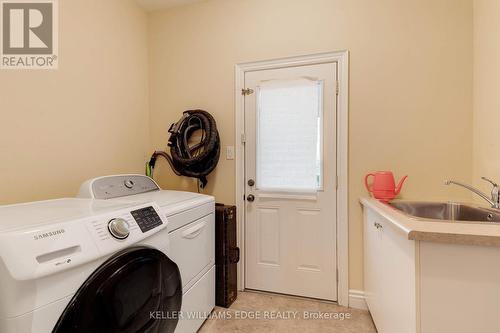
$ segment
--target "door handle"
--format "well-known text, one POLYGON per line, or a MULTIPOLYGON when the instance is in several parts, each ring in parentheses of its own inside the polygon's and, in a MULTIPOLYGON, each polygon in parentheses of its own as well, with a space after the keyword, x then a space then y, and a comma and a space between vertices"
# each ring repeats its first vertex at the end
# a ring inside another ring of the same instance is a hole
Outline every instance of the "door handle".
POLYGON ((183 238, 191 239, 196 237, 201 233, 203 228, 206 226, 206 222, 205 222, 198 224, 198 225, 188 229, 183 232, 182 235, 183 238))
POLYGON ((255 196, 251 194, 247 196, 247 201, 252 202, 255 200, 255 196))

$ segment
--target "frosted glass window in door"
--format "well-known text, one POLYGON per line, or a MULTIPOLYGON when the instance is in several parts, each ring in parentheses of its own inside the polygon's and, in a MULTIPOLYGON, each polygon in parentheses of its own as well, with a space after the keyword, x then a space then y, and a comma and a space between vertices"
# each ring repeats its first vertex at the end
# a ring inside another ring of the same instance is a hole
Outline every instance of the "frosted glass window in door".
POLYGON ((322 115, 323 85, 322 81, 312 81, 308 79, 299 79, 295 80, 270 82, 259 85, 257 93, 257 141, 256 178, 258 190, 281 191, 301 191, 309 192, 316 191, 322 187, 322 115))

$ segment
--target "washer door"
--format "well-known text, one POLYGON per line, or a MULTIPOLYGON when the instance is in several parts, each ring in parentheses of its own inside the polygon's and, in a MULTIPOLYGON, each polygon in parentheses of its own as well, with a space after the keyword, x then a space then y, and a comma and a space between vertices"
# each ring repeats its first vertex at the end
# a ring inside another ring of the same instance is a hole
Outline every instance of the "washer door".
POLYGON ((96 333, 100 332, 113 333, 162 333, 173 332, 177 324, 182 300, 182 285, 179 270, 176 264, 163 253, 154 249, 143 247, 136 247, 120 252, 108 260, 95 271, 79 289, 63 313, 55 327, 52 333, 96 333))

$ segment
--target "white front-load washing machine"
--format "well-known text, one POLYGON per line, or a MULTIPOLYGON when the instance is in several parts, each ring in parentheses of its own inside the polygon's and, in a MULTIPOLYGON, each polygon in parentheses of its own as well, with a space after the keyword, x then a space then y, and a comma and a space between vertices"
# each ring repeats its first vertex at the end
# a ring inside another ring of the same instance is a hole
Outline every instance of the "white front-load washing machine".
POLYGON ((182 300, 182 286, 178 266, 170 258, 167 220, 156 203, 132 203, 72 198, 4 206, 0 207, 0 333, 101 333, 156 333, 173 332, 177 324, 182 300))
POLYGON ((182 308, 176 333, 194 333, 200 328, 215 306, 215 199, 211 196, 189 192, 166 190, 162 190, 154 180, 145 175, 117 175, 101 177, 89 180, 82 184, 78 196, 78 197, 120 202, 148 201, 157 203, 169 222, 167 228, 170 240, 170 257, 179 267, 181 274, 183 290, 183 299, 182 308))

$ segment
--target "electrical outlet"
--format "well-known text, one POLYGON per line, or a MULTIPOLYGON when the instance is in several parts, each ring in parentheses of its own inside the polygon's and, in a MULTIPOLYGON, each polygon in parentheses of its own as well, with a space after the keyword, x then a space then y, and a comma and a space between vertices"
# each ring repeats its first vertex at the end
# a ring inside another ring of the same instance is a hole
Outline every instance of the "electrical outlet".
POLYGON ((234 160, 235 156, 235 150, 234 146, 227 146, 226 149, 226 159, 229 160, 234 160))

